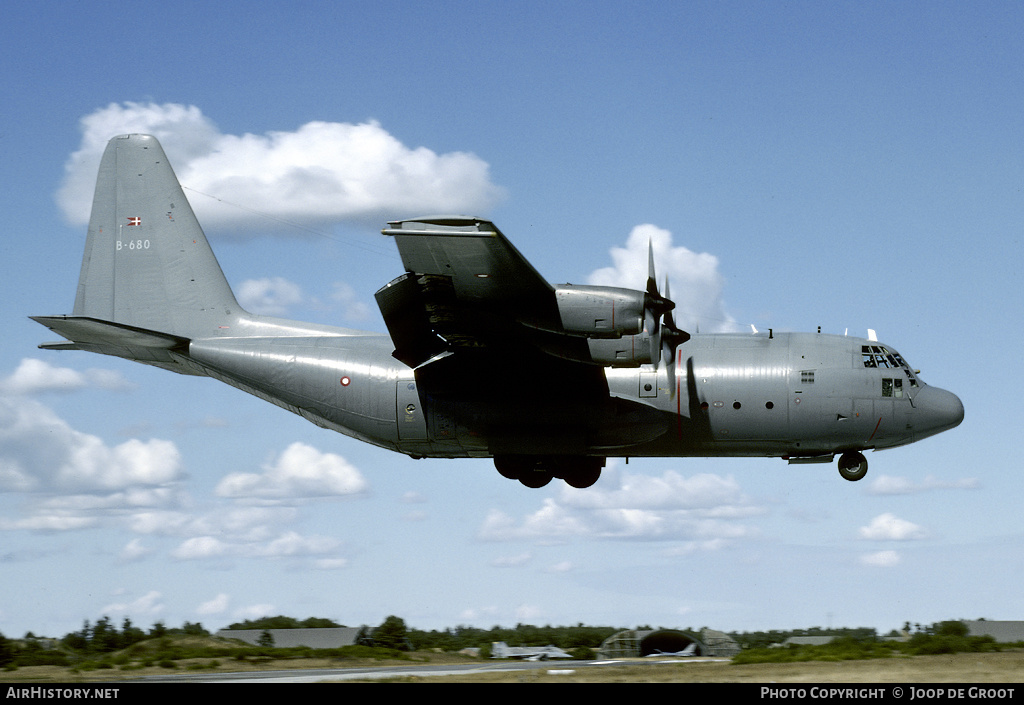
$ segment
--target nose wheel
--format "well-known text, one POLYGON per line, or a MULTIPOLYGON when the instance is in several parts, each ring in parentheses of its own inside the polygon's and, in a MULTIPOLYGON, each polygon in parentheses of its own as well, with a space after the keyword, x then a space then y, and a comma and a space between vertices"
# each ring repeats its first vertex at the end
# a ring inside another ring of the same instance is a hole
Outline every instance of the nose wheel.
POLYGON ((857 481, 861 479, 866 475, 868 468, 868 463, 864 455, 859 452, 846 452, 840 458, 838 464, 838 469, 841 476, 848 481, 857 481))

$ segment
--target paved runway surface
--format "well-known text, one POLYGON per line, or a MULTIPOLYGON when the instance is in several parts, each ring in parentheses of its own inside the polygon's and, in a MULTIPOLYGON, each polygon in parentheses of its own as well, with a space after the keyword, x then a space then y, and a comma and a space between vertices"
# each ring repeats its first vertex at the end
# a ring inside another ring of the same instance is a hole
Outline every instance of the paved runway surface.
MULTIPOLYGON (((238 683, 304 683, 332 681, 421 677, 441 677, 472 673, 526 671, 545 669, 555 672, 576 670, 625 663, 621 661, 559 661, 506 661, 483 664, 455 664, 433 665, 417 664, 383 667, 308 669, 206 674, 188 674, 165 676, 145 680, 166 682, 175 681, 238 683)), ((699 662, 718 659, 698 659, 662 660, 647 663, 672 663, 699 662)))

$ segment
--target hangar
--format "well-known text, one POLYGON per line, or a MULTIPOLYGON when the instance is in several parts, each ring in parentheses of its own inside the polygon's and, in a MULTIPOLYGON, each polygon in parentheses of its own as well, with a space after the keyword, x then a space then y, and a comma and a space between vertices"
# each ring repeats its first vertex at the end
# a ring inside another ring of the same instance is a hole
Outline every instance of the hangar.
POLYGON ((314 648, 337 648, 357 644, 371 630, 365 627, 313 628, 279 629, 261 629, 241 630, 223 629, 215 633, 217 637, 240 640, 254 646, 259 645, 260 639, 265 633, 269 633, 273 646, 284 648, 302 646, 314 648))
POLYGON ((1018 621, 974 620, 962 620, 968 631, 968 636, 991 636, 997 643, 1009 643, 1024 642, 1024 622, 1018 621))
POLYGON ((732 656, 740 651, 739 645, 725 633, 705 628, 701 632, 699 636, 691 632, 670 629, 650 630, 624 630, 612 635, 603 642, 598 650, 597 656, 602 659, 631 658, 686 652, 690 655, 699 656, 732 656))

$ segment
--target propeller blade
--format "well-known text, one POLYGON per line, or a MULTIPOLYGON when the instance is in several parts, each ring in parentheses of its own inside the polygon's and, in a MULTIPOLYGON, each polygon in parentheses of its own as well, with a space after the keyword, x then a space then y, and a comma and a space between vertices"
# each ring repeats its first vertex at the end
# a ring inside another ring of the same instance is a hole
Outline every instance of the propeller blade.
MULTIPOLYGON (((662 348, 661 356, 668 357, 667 368, 670 392, 670 396, 674 397, 676 390, 675 376, 676 372, 676 353, 678 346, 690 339, 690 334, 679 329, 674 322, 674 318, 671 309, 664 314, 663 329, 660 333, 660 341, 662 348)), ((666 276, 665 285, 665 297, 670 299, 670 284, 666 276)))
POLYGON ((649 240, 649 270, 646 288, 645 307, 653 313, 655 317, 659 317, 663 314, 673 309, 676 305, 666 296, 662 296, 659 291, 657 286, 654 259, 653 246, 653 242, 649 240))
MULTIPOLYGON (((676 345, 673 344, 672 337, 673 332, 677 330, 674 321, 674 317, 671 309, 664 314, 664 326, 668 335, 662 334, 659 342, 662 348, 661 356, 667 357, 667 369, 666 367, 670 393, 670 399, 674 398, 676 386, 675 379, 675 371, 676 345)), ((666 274, 664 287, 665 291, 665 297, 671 301, 670 284, 666 274)))
POLYGON ((690 338, 689 334, 677 328, 672 312, 676 306, 670 297, 668 276, 665 280, 665 295, 661 294, 657 288, 653 248, 653 241, 649 239, 648 278, 644 300, 645 318, 645 329, 650 337, 651 357, 656 372, 663 356, 668 358, 670 388, 674 391, 675 362, 676 348, 690 338))
POLYGON ((649 261, 647 285, 647 294, 654 296, 658 295, 657 289, 653 248, 653 240, 649 238, 649 261))
POLYGON ((657 371, 660 363, 662 347, 661 345, 662 333, 662 328, 659 316, 649 307, 645 307, 645 328, 649 337, 650 352, 655 371, 657 371))

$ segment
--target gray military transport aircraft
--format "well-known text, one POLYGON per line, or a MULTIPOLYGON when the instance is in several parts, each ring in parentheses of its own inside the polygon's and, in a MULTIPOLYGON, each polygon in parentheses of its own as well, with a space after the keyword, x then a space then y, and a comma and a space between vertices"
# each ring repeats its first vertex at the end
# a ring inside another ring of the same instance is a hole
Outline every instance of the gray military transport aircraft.
POLYGON ((691 335, 675 326, 668 288, 661 295, 655 282, 652 254, 646 292, 604 286, 550 285, 490 221, 464 216, 432 216, 392 222, 381 232, 394 239, 406 271, 375 294, 390 336, 246 313, 240 308, 158 141, 150 135, 130 134, 112 138, 102 156, 73 313, 32 318, 69 341, 41 344, 43 349, 80 350, 116 356, 185 374, 212 377, 293 412, 318 425, 415 458, 491 457, 500 474, 530 487, 544 487, 554 476, 574 487, 588 487, 598 479, 608 457, 780 457, 792 463, 830 463, 837 454, 841 477, 858 481, 868 470, 863 451, 901 446, 958 426, 964 409, 956 395, 924 383, 894 348, 870 338, 794 333, 691 335))

